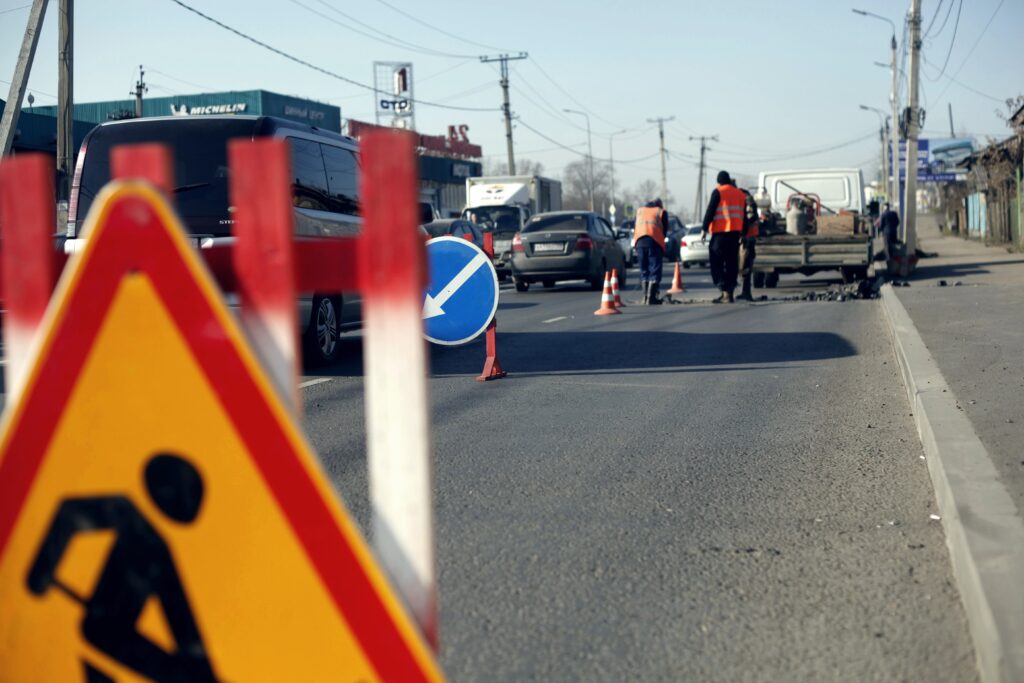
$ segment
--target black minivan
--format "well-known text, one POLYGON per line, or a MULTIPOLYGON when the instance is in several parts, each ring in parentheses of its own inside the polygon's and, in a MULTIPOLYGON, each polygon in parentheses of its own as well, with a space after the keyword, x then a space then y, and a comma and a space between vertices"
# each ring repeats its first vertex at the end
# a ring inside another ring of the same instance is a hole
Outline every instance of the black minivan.
MULTIPOLYGON (((232 116, 177 116, 126 120, 100 124, 88 134, 79 153, 71 191, 65 249, 69 254, 81 247, 78 232, 98 192, 110 179, 110 152, 114 146, 143 143, 160 143, 169 147, 173 155, 175 187, 173 191, 174 206, 199 248, 232 240, 233 209, 229 201, 227 142, 235 138, 281 137, 289 142, 293 180, 292 189, 296 235, 321 237, 357 235, 360 229, 358 143, 352 138, 276 117, 232 116)), ((297 305, 307 360, 321 363, 335 360, 339 351, 339 332, 361 325, 361 302, 357 292, 343 295, 303 295, 297 305)))

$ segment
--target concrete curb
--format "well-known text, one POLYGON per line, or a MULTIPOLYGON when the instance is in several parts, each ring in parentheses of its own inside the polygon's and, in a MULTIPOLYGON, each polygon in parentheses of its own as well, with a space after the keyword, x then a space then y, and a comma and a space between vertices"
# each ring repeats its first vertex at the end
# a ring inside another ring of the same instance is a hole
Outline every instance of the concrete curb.
POLYGON ((883 306, 925 454, 956 578, 972 636, 981 680, 986 683, 1024 681, 1024 524, 989 455, 946 382, 908 314, 891 286, 887 285, 881 289, 883 306))

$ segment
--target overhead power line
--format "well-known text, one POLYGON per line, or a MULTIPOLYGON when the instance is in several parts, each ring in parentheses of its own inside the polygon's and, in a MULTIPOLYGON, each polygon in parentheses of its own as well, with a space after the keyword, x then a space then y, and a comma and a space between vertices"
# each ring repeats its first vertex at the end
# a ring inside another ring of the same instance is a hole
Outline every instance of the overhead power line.
POLYGON ((380 4, 403 16, 412 21, 441 34, 458 40, 462 43, 467 43, 490 50, 509 52, 507 48, 498 47, 477 42, 465 37, 445 30, 427 22, 383 0, 375 0, 380 4))
POLYGON ((927 78, 932 81, 936 81, 944 75, 956 40, 959 22, 963 5, 963 0, 960 0, 958 7, 952 36, 943 65, 938 76, 934 78, 932 78, 926 75, 927 78))
POLYGON ((289 0, 294 4, 319 17, 351 32, 388 45, 431 56, 462 59, 469 59, 475 55, 455 54, 436 50, 410 42, 380 30, 362 21, 322 0, 316 0, 321 6, 338 15, 373 32, 369 33, 342 22, 298 0, 289 0))
MULTIPOLYGON (((366 90, 378 92, 374 86, 353 79, 316 65, 270 45, 222 22, 202 12, 179 0, 171 0, 169 1, 204 19, 248 41, 289 60, 335 79, 366 90)), ((418 99, 409 98, 410 101, 420 105, 452 110, 488 112, 499 111, 497 107, 468 107, 449 105, 418 99)))
POLYGON ((15 7, 0 11, 0 15, 9 13, 25 9, 31 7, 31 3, 15 7))
POLYGON ((936 105, 942 101, 942 98, 948 90, 953 81, 959 74, 968 61, 979 44, 1006 0, 1000 0, 985 26, 961 63, 957 70, 950 79, 950 83, 943 90, 938 96, 935 101, 936 105))
POLYGON ((617 129, 626 128, 623 125, 607 119, 588 108, 577 99, 555 80, 540 64, 534 57, 530 61, 533 65, 544 77, 564 95, 579 107, 592 116, 608 125, 615 127, 617 129))
POLYGON ((871 132, 853 139, 840 143, 822 148, 801 153, 797 152, 792 153, 775 157, 765 157, 761 158, 747 157, 736 157, 732 158, 722 157, 716 157, 714 161, 718 162, 741 163, 745 162, 754 163, 760 163, 791 160, 820 154, 840 149, 854 145, 869 139, 874 139, 878 132, 877 130, 872 130, 871 132))
MULTIPOLYGON (((939 0, 938 4, 926 30, 923 37, 927 38, 930 34, 932 28, 944 3, 944 0, 939 0)), ((950 10, 952 6, 952 0, 951 1, 950 10)), ((948 10, 947 12, 947 19, 948 17, 948 10)))

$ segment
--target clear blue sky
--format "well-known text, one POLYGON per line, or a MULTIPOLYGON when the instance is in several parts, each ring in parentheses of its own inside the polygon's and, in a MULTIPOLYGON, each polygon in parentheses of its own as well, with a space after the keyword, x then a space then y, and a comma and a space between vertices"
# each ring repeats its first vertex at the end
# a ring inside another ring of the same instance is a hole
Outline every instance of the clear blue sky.
MULTIPOLYGON (((656 130, 645 122, 650 117, 675 116, 666 129, 670 189, 686 208, 692 206, 696 180, 694 134, 718 134, 709 156, 712 173, 721 167, 749 177, 766 168, 860 164, 870 174, 878 164, 877 118, 858 104, 888 108, 889 73, 871 62, 889 60, 889 27, 885 22, 852 14, 855 5, 893 19, 902 43, 902 23, 910 0, 800 0, 712 2, 645 0, 611 3, 524 0, 501 4, 478 1, 344 0, 183 0, 198 9, 277 48, 344 76, 369 84, 374 60, 413 61, 416 97, 455 106, 495 108, 488 112, 418 108, 416 125, 421 132, 442 134, 449 124, 468 124, 470 140, 483 145, 485 155, 504 159, 505 148, 496 65, 480 64, 476 55, 524 50, 531 59, 513 63, 511 76, 517 157, 538 160, 555 177, 576 157, 526 127, 582 153, 587 151, 583 117, 562 113, 563 108, 585 109, 591 116, 595 157, 608 156, 608 132, 630 129, 614 140, 618 186, 659 178, 656 130), (838 145, 865 138, 829 152, 783 161, 784 156, 838 145)), ((343 117, 373 121, 372 97, 368 92, 286 60, 192 14, 169 0, 76 0, 75 97, 80 103, 126 97, 141 63, 146 66, 151 96, 260 88, 339 104, 343 117)), ((948 137, 947 101, 952 103, 956 127, 979 138, 1008 132, 994 112, 1001 100, 1024 92, 1024 51, 1019 50, 1024 21, 1022 0, 963 0, 922 0, 925 28, 939 12, 924 46, 926 77, 937 78, 953 42, 946 73, 935 81, 924 78, 922 102, 930 113, 924 129, 933 137, 948 137)), ((0 0, 0 92, 5 100, 28 13, 27 0, 0 0)), ((57 0, 51 0, 29 87, 40 104, 55 103, 57 0)))

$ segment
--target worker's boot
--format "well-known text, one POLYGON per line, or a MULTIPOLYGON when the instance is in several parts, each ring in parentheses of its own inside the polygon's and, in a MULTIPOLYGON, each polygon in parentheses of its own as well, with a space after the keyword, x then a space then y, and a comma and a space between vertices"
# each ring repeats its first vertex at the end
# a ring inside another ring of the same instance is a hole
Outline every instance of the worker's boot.
POLYGON ((718 304, 731 302, 731 294, 727 294, 726 290, 722 289, 720 295, 720 296, 712 300, 712 303, 718 304))
POLYGON ((727 297, 727 303, 734 303, 735 299, 734 298, 734 294, 732 289, 728 289, 725 293, 727 297))
POLYGON ((649 305, 660 305, 663 303, 662 299, 658 296, 659 288, 659 283, 655 282, 651 282, 650 285, 649 305))
POLYGON ((740 300, 748 301, 752 302, 753 300, 751 290, 751 282, 750 275, 748 275, 743 278, 741 294, 737 298, 740 300))

